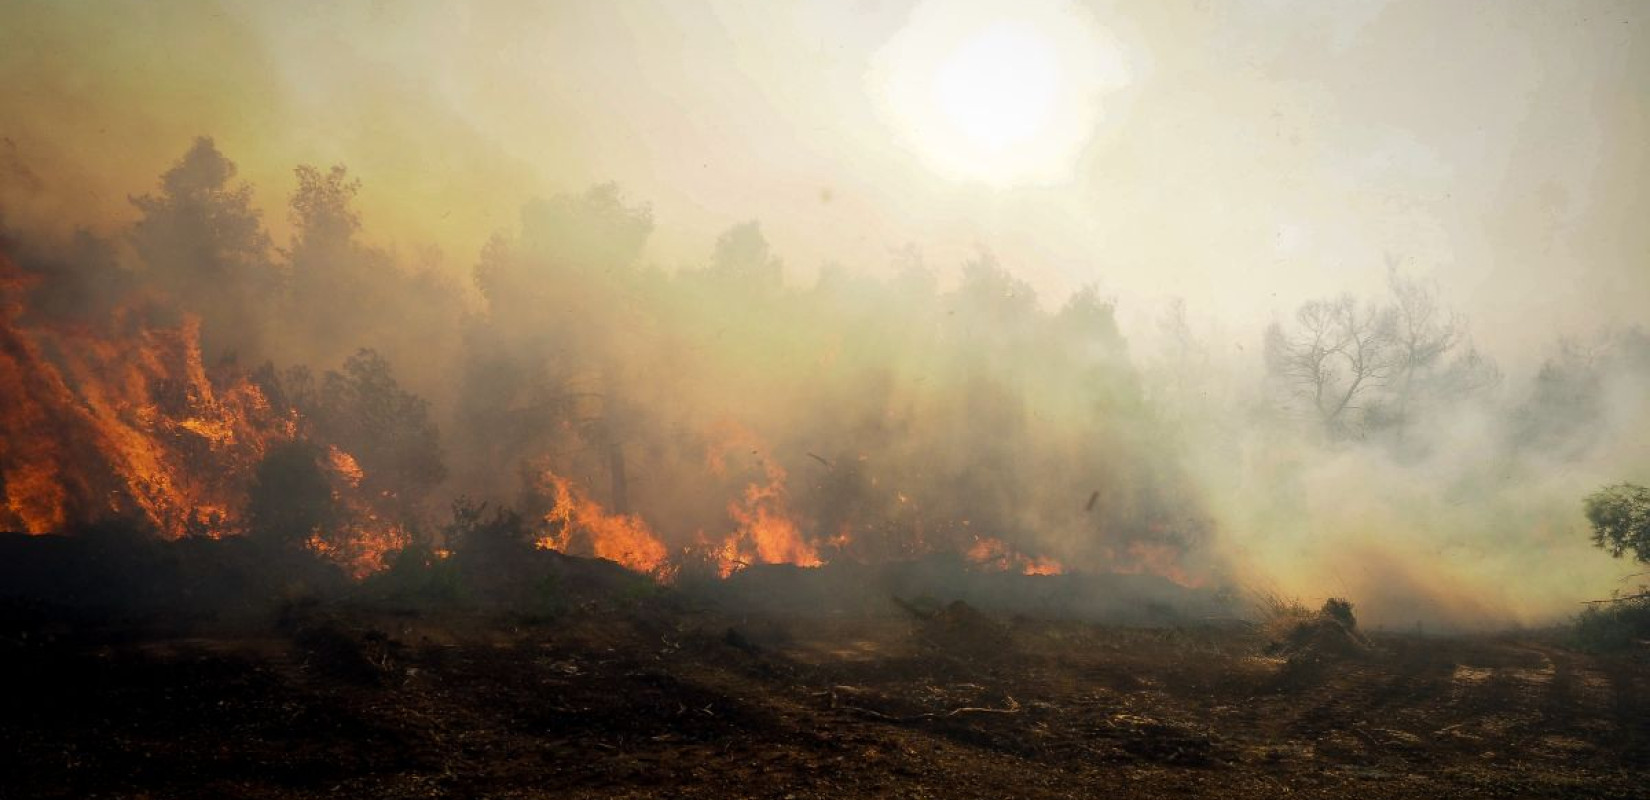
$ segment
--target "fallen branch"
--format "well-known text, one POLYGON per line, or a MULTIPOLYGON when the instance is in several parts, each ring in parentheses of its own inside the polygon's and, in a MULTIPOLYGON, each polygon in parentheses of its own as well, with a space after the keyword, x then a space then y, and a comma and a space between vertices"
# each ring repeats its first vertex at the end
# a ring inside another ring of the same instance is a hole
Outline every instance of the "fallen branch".
POLYGON ((904 723, 954 717, 966 714, 1019 714, 1023 707, 1011 697, 1007 698, 1008 708, 970 707, 962 707, 943 712, 928 712, 906 716, 896 716, 863 707, 839 704, 836 686, 828 691, 831 709, 855 713, 885 722, 904 723))
POLYGON ((1368 741, 1372 745, 1378 748, 1384 747, 1383 743, 1376 738, 1373 734, 1365 730, 1360 725, 1355 725, 1348 728, 1351 731, 1358 734, 1368 741))
POLYGON ((1582 604, 1590 605, 1623 602, 1641 599, 1650 599, 1650 592, 1642 592, 1637 594, 1620 597, 1606 599, 1582 601, 1582 604))

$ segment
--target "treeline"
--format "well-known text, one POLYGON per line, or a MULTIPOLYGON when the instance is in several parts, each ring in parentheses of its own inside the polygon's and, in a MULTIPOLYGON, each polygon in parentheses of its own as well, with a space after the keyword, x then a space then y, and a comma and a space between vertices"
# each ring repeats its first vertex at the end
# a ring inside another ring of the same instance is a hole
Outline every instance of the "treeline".
MULTIPOLYGON (((368 495, 385 499, 396 521, 428 537, 456 497, 513 507, 528 521, 543 519, 556 499, 545 476, 570 477, 613 512, 640 515, 673 547, 688 548, 740 525, 731 507, 794 519, 823 557, 872 560, 964 548, 984 536, 1085 569, 1138 568, 1149 561, 1202 559, 1214 525, 1185 463, 1197 451, 1228 446, 1231 432, 1281 428, 1329 447, 1373 447, 1412 463, 1455 445, 1463 420, 1489 420, 1508 449, 1579 455, 1635 410, 1633 390, 1650 384, 1650 338, 1637 329, 1558 347, 1528 386, 1509 387, 1501 369, 1474 347, 1465 321, 1427 285, 1393 271, 1387 296, 1366 302, 1344 297, 1311 302, 1266 332, 1258 365, 1217 363, 1177 305, 1150 360, 1129 351, 1109 301, 1089 287, 1051 311, 989 253, 968 261, 951 289, 911 250, 880 278, 828 266, 811 286, 792 286, 755 221, 730 227, 702 262, 669 271, 641 260, 655 220, 612 184, 527 204, 518 225, 495 236, 477 256, 468 288, 430 252, 410 257, 366 244, 355 202, 361 185, 342 168, 297 167, 289 242, 277 246, 232 162, 203 137, 134 204, 138 220, 116 240, 83 233, 67 244, 13 235, 5 246, 22 269, 43 276, 26 303, 29 319, 91 326, 125 324, 135 307, 154 325, 199 316, 204 358, 217 369, 249 373, 278 407, 297 408, 317 440, 337 445, 358 461, 368 495)), ((299 532, 329 524, 323 487, 266 467, 248 510, 299 532), (293 499, 307 492, 319 507, 293 513, 293 499)), ((312 460, 326 453, 286 450, 270 458, 312 460)))
MULTIPOLYGON (((428 533, 443 501, 461 495, 510 505, 532 520, 548 512, 547 472, 572 477, 615 512, 640 514, 674 547, 727 533, 734 503, 794 519, 826 557, 875 559, 966 548, 981 536, 1098 569, 1137 558, 1142 543, 1179 552, 1205 539, 1209 526, 1177 464, 1176 447, 1148 406, 1108 302, 1089 289, 1047 313, 1027 286, 984 253, 964 266, 958 287, 942 291, 934 273, 913 254, 886 280, 828 268, 811 287, 792 287, 755 221, 730 227, 702 264, 668 272, 639 259, 654 226, 650 210, 608 185, 527 205, 517 229, 499 233, 477 257, 473 295, 430 257, 417 264, 365 243, 354 201, 361 186, 342 168, 299 167, 289 205, 292 239, 277 247, 231 161, 203 137, 135 205, 139 219, 117 240, 81 233, 69 247, 15 236, 7 246, 22 269, 45 276, 28 301, 30 319, 99 325, 136 306, 156 325, 198 315, 204 358, 216 369, 249 372, 276 404, 299 409, 316 437, 350 452, 377 496, 392 497, 406 523, 428 533)), ((249 505, 256 519, 291 513, 293 497, 323 493, 266 464, 249 505)), ((326 526, 325 508, 278 523, 297 528, 326 526)))

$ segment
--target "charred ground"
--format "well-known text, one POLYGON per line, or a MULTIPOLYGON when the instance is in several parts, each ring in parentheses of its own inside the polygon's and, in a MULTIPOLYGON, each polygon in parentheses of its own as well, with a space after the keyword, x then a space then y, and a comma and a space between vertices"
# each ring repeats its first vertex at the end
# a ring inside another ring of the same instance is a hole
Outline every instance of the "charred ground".
MULTIPOLYGON (((1341 642, 1331 626, 1290 633, 1158 607, 1151 626, 1063 619, 1061 609, 1006 614, 931 595, 882 594, 882 601, 807 613, 752 601, 758 593, 778 601, 797 575, 765 576, 760 568, 726 583, 663 589, 610 564, 546 553, 509 601, 356 584, 234 556, 246 543, 200 542, 190 554, 169 545, 162 560, 113 562, 158 570, 194 568, 193 591, 153 598, 146 611, 114 614, 105 601, 123 593, 85 564, 90 547, 51 537, 17 537, 7 541, 11 569, 48 566, 85 580, 34 584, 35 599, 15 595, 5 603, 0 671, 8 687, 0 733, 8 797, 806 797, 1363 796, 1639 797, 1650 758, 1644 654, 1585 655, 1539 633, 1449 638, 1374 632, 1341 642), (285 584, 234 577, 253 563, 285 584)), ((866 598, 890 585, 872 575, 866 598)), ((1012 576, 1035 588, 1051 578, 1012 576)))

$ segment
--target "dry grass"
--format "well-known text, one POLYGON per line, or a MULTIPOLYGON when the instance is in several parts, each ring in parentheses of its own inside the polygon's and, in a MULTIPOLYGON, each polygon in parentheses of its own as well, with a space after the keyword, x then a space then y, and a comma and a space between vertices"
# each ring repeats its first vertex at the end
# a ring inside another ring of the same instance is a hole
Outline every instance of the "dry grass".
POLYGON ((1317 612, 1312 611, 1297 597, 1288 596, 1274 589, 1254 589, 1250 591, 1252 605, 1258 624, 1258 630, 1268 641, 1277 641, 1287 637, 1288 633, 1302 624, 1310 622, 1317 617, 1317 612))

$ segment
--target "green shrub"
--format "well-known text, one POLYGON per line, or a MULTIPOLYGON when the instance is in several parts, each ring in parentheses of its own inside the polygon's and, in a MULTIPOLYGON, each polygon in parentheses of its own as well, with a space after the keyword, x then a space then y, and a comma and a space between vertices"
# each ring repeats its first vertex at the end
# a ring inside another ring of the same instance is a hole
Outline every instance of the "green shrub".
POLYGON ((1575 646, 1579 649, 1597 652, 1615 651, 1641 645, 1650 640, 1650 598, 1636 597, 1632 599, 1591 605, 1578 616, 1572 633, 1575 646))
POLYGON ((1593 542, 1618 558, 1628 554, 1641 563, 1650 563, 1650 489, 1632 484, 1624 483, 1603 488, 1584 500, 1584 512, 1593 529, 1593 542))
POLYGON ((443 558, 427 547, 414 545, 402 549, 393 559, 387 569, 368 578, 362 585, 362 593, 378 599, 422 605, 452 605, 461 603, 465 598, 459 570, 451 558, 443 558))

